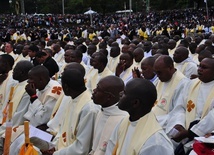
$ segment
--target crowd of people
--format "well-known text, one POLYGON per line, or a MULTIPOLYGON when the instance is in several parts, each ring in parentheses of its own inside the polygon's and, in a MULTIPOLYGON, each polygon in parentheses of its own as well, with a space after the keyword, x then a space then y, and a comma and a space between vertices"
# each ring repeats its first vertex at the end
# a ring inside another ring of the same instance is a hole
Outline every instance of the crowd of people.
MULTIPOLYGON (((194 137, 210 135, 214 129, 213 119, 214 115, 213 105, 214 101, 214 24, 212 20, 212 9, 210 9, 210 18, 206 18, 205 10, 199 11, 188 9, 171 11, 155 12, 147 14, 137 13, 130 16, 114 15, 105 16, 95 15, 93 25, 87 25, 88 19, 82 15, 54 16, 10 16, 1 21, 2 26, 1 33, 0 78, 0 137, 4 138, 8 113, 9 103, 13 102, 12 119, 14 129, 12 136, 17 131, 23 129, 24 120, 28 120, 31 125, 52 135, 52 139, 49 143, 35 136, 30 139, 39 154, 52 155, 67 155, 71 154, 78 155, 122 155, 139 154, 154 155, 158 154, 171 155, 200 154, 201 148, 206 149, 212 152, 212 146, 201 143, 194 143, 194 137), (72 27, 65 27, 66 22, 74 23, 72 27)), ((24 141, 21 137, 23 130, 17 139, 13 138, 10 148, 10 155, 18 155, 20 148, 24 141)))

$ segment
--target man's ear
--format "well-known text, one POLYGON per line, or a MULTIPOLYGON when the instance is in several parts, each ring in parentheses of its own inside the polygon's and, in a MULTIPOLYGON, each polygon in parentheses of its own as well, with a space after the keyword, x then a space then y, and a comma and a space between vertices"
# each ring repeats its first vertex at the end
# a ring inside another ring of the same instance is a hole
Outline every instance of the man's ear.
POLYGON ((139 108, 140 106, 140 100, 138 99, 134 99, 132 102, 133 108, 139 108))

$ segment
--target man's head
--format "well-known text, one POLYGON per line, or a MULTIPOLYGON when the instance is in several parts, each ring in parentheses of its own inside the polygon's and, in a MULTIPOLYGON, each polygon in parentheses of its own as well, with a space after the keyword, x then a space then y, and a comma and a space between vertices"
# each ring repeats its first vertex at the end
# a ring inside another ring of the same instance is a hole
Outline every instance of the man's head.
POLYGON ((58 53, 61 49, 60 45, 58 44, 54 44, 53 47, 53 52, 54 54, 58 53))
POLYGON ((150 112, 157 98, 157 94, 155 86, 149 81, 144 79, 138 78, 134 78, 127 83, 123 92, 123 94, 118 104, 118 107, 122 110, 123 110, 127 111, 130 115, 130 119, 136 119, 133 117, 141 117, 145 115, 150 112))
POLYGON ((156 57, 151 56, 153 57, 148 57, 143 60, 141 64, 141 68, 143 76, 145 79, 149 80, 153 79, 156 74, 154 72, 153 67, 156 59, 154 58, 156 57))
POLYGON ((82 59, 82 52, 79 50, 70 50, 70 62, 74 62, 81 63, 82 59))
POLYGON ((8 54, 12 52, 13 51, 13 47, 12 43, 7 42, 5 45, 5 52, 8 54))
POLYGON ((169 81, 172 77, 175 71, 176 71, 174 67, 172 58, 170 56, 162 55, 163 56, 159 56, 156 60, 154 64, 154 67, 153 68, 157 75, 160 80, 160 81, 165 82, 169 81))
POLYGON ((198 68, 198 77, 201 81, 205 83, 210 82, 214 80, 214 59, 212 58, 204 58, 200 63, 199 67, 198 68))
POLYGON ((122 48, 122 52, 121 50, 122 53, 127 53, 129 48, 130 47, 126 44, 124 44, 122 48))
POLYGON ((43 64, 49 56, 50 55, 46 55, 48 54, 44 52, 37 52, 36 54, 37 62, 38 60, 39 64, 43 64))
POLYGON ((106 66, 108 61, 107 57, 102 53, 100 52, 96 52, 94 53, 93 53, 90 60, 90 64, 96 69, 98 69, 98 72, 102 72, 106 66))
POLYGON ((112 47, 110 51, 110 56, 114 58, 120 55, 120 47, 112 47))
POLYGON ((141 62, 141 61, 144 57, 144 50, 141 48, 136 48, 133 52, 134 58, 136 62, 141 62))
POLYGON ((148 52, 151 50, 152 45, 150 41, 146 41, 144 44, 144 49, 147 53, 148 52))
POLYGON ((12 68, 14 64, 14 60, 13 57, 7 54, 4 54, 0 55, 0 74, 4 74, 9 72, 12 68))
POLYGON ((64 59, 66 63, 68 63, 73 62, 70 60, 72 60, 71 56, 73 51, 75 50, 69 49, 65 51, 64 55, 64 59))
POLYGON ((13 79, 18 81, 20 82, 24 81, 28 79, 28 72, 33 68, 33 64, 29 61, 25 60, 21 61, 19 61, 16 65, 13 70, 13 79))
POLYGON ((15 53, 20 55, 21 54, 24 47, 22 44, 17 44, 14 51, 15 51, 15 53))
POLYGON ((29 45, 25 45, 22 51, 22 54, 24 57, 28 55, 30 45, 29 47, 29 45))
POLYGON ((152 52, 151 50, 152 55, 155 55, 157 51, 159 48, 159 44, 157 42, 153 44, 151 48, 152 52))
POLYGON ((62 86, 64 93, 67 96, 71 96, 73 99, 79 95, 79 92, 82 92, 87 89, 85 87, 84 77, 83 77, 81 72, 79 70, 75 69, 68 69, 64 71, 61 78, 62 86))
POLYGON ((33 58, 34 57, 35 57, 37 52, 39 52, 39 48, 35 45, 30 45, 29 50, 28 48, 28 53, 29 57, 33 58))
POLYGON ((208 50, 202 50, 198 55, 198 61, 200 62, 205 58, 212 58, 212 53, 208 50))
POLYGON ((189 52, 187 48, 183 47, 178 47, 175 51, 173 55, 173 58, 174 62, 179 63, 180 63, 186 59, 188 58, 189 52))
POLYGON ((85 69, 80 63, 74 62, 70 62, 72 63, 67 64, 64 69, 64 72, 66 70, 70 70, 75 69, 79 71, 80 71, 80 72, 82 75, 83 78, 85 75, 85 69))
POLYGON ((95 53, 97 49, 96 46, 97 45, 90 44, 88 47, 87 53, 89 53, 87 54, 91 56, 94 52, 95 53))
POLYGON ((107 107, 111 106, 115 104, 119 101, 120 96, 120 92, 123 91, 124 87, 124 83, 123 82, 119 77, 115 76, 108 76, 104 78, 103 78, 98 82, 97 86, 93 91, 92 98, 95 104, 98 104, 102 106, 103 107, 107 107))
POLYGON ((189 45, 189 49, 192 54, 195 54, 196 52, 197 44, 195 43, 190 43, 189 45))
POLYGON ((128 53, 124 53, 120 55, 120 61, 123 61, 125 64, 125 70, 130 67, 131 67, 131 66, 133 63, 133 54, 130 52, 126 52, 128 53))
POLYGON ((38 65, 38 66, 33 67, 28 73, 28 83, 34 85, 35 88, 39 90, 43 90, 46 86, 50 80, 49 73, 48 69, 46 67, 38 65))
POLYGON ((171 50, 175 48, 176 46, 176 41, 172 39, 170 39, 168 43, 169 50, 170 48, 171 50))

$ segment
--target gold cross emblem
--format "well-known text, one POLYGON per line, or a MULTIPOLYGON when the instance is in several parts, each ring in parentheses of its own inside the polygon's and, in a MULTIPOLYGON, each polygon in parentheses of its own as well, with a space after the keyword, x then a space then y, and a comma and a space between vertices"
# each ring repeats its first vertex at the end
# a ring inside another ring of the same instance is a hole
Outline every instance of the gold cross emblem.
POLYGON ((190 112, 191 112, 191 110, 195 108, 195 104, 191 101, 193 100, 189 100, 187 106, 187 111, 190 112))

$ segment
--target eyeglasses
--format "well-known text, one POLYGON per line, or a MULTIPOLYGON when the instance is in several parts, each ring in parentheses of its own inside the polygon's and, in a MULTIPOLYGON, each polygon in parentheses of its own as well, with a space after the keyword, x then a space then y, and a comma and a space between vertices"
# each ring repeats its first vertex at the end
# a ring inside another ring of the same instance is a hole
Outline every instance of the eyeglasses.
POLYGON ((106 94, 108 94, 114 97, 116 97, 114 94, 108 91, 102 90, 97 84, 96 90, 100 92, 102 92, 106 94))

